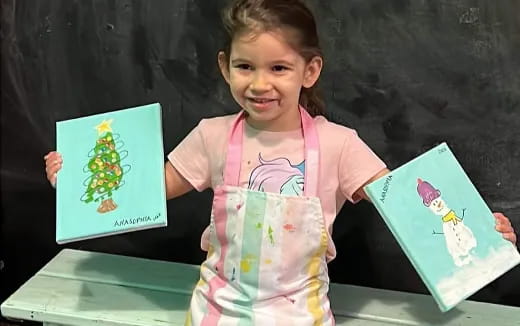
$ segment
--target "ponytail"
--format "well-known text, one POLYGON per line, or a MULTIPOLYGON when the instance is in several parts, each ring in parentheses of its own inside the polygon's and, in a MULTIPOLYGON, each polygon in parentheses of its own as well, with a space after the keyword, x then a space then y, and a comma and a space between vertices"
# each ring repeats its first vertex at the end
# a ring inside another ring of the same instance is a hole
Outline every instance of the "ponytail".
POLYGON ((299 104, 305 108, 309 114, 313 117, 319 115, 324 115, 325 111, 325 105, 321 93, 315 85, 309 88, 302 88, 299 101, 299 104))

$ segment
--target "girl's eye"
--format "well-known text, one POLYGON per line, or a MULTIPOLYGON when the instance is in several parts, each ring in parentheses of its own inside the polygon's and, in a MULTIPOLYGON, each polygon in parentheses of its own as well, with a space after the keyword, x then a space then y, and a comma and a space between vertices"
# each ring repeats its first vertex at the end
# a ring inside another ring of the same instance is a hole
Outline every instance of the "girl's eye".
POLYGON ((286 70, 288 70, 288 68, 282 65, 276 65, 274 66, 273 66, 272 70, 276 72, 282 72, 286 70))
POLYGON ((238 64, 234 67, 236 68, 244 70, 252 70, 252 66, 248 64, 244 64, 246 63, 242 64, 238 64))

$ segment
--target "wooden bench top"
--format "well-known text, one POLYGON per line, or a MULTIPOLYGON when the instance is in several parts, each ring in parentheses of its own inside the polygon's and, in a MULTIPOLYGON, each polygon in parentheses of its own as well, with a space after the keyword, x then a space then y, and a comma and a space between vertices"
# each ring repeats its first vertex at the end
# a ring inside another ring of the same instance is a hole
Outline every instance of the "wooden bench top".
MULTIPOLYGON (((192 290, 199 278, 199 266, 69 249, 64 249, 1 305, 2 316, 16 319, 37 321, 67 325, 148 326, 183 325, 192 290)), ((369 326, 392 325, 480 325, 493 326, 520 325, 520 308, 470 301, 465 301, 447 313, 441 313, 431 296, 332 283, 329 294, 337 325, 364 325, 369 326)))

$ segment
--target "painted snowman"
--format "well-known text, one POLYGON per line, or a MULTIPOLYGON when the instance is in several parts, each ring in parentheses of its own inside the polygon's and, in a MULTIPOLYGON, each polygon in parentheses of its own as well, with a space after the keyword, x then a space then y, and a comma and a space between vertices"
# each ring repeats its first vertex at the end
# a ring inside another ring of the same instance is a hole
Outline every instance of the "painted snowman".
POLYGON ((417 192, 422 199, 424 205, 430 209, 435 215, 442 216, 442 224, 447 248, 456 266, 462 266, 471 262, 472 258, 470 251, 477 246, 477 242, 472 232, 456 214, 449 208, 441 197, 441 192, 429 183, 418 178, 417 192))

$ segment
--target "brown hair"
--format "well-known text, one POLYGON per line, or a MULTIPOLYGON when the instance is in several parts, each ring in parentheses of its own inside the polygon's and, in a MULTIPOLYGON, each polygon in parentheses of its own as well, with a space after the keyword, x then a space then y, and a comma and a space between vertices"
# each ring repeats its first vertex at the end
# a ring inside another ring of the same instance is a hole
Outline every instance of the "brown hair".
MULTIPOLYGON (((225 29, 228 33, 228 37, 224 51, 227 58, 229 58, 233 39, 238 34, 251 31, 271 31, 281 29, 285 29, 289 32, 294 32, 287 39, 291 46, 308 62, 316 56, 322 57, 322 52, 320 47, 316 24, 312 12, 299 0, 233 0, 230 4, 222 13, 222 18, 225 29)), ((300 95, 299 102, 313 116, 324 114, 324 103, 315 83, 311 88, 302 88, 300 95)))

